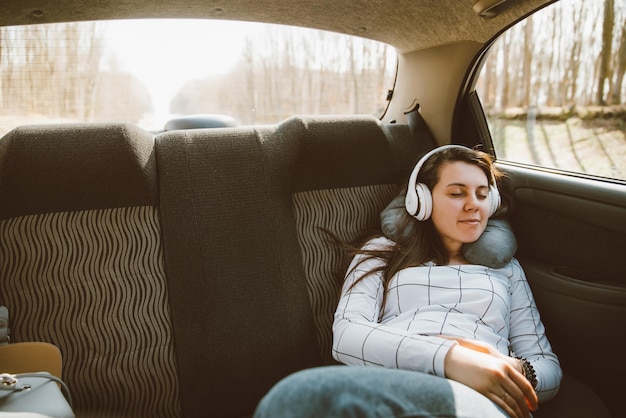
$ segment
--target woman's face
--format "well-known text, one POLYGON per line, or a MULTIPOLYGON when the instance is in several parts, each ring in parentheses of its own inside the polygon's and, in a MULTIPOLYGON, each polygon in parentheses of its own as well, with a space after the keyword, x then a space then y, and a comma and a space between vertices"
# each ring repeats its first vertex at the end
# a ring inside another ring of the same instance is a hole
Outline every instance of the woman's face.
POLYGON ((462 244, 476 241, 485 229, 489 214, 489 184, 487 176, 478 166, 464 162, 456 161, 443 164, 440 169, 438 182, 431 191, 433 200, 433 207, 432 220, 447 250, 452 254, 460 252, 462 244))

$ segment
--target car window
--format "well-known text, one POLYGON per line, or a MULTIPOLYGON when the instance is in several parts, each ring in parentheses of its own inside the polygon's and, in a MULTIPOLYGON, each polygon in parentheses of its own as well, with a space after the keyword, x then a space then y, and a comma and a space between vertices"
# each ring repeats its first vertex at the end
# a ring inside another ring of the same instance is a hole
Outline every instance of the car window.
POLYGON ((381 116, 387 107, 387 91, 393 88, 396 66, 395 50, 384 44, 355 37, 309 29, 254 23, 208 20, 168 20, 162 19, 89 22, 0 27, 0 135, 20 124, 77 121, 129 121, 151 130, 162 129, 167 120, 177 115, 212 114, 228 115, 242 124, 277 123, 294 114, 334 114, 363 113, 381 116))
POLYGON ((609 0, 588 1, 580 0, 561 0, 522 21, 502 35, 493 45, 477 82, 476 89, 486 114, 494 148, 498 159, 595 176, 626 180, 626 84, 623 79, 626 68, 626 2, 609 0))

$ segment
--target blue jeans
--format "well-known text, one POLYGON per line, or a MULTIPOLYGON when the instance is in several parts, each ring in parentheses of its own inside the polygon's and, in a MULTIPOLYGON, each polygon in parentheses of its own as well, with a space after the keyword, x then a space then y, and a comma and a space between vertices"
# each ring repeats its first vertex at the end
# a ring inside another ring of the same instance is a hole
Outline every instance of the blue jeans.
POLYGON ((260 402, 253 418, 293 418, 369 417, 425 417, 504 418, 508 415, 489 400, 469 387, 451 380, 419 372, 373 367, 345 366, 329 366, 305 370, 292 374, 275 385, 260 402))

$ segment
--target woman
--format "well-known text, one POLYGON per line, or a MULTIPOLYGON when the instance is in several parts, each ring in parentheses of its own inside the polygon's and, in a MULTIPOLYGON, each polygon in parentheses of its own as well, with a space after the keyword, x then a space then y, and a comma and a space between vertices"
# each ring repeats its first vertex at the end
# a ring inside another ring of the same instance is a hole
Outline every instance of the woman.
POLYGON ((304 372, 289 379, 260 405, 259 412, 280 410, 277 393, 287 391, 300 408, 298 416, 332 416, 499 416, 526 417, 538 407, 538 402, 552 398, 558 390, 561 377, 560 365, 548 342, 529 287, 519 263, 514 259, 504 267, 495 269, 469 263, 463 252, 463 245, 478 240, 485 229, 489 217, 498 211, 503 212, 496 183, 498 175, 488 155, 459 146, 443 146, 429 153, 417 164, 410 178, 406 200, 406 213, 401 226, 411 234, 399 234, 396 243, 384 237, 373 238, 358 250, 349 268, 335 316, 333 328, 333 356, 340 362, 351 365, 384 367, 333 367, 304 372))

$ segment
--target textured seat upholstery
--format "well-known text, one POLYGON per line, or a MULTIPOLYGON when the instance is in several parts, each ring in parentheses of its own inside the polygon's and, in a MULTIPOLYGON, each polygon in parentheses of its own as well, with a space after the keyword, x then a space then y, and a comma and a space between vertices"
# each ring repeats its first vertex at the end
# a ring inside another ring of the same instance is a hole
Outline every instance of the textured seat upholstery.
POLYGON ((71 388, 76 416, 152 417, 180 415, 172 334, 162 255, 155 164, 152 135, 129 124, 28 126, 17 128, 0 139, 0 304, 8 306, 11 313, 11 341, 46 341, 60 348, 64 360, 63 378, 71 388))

